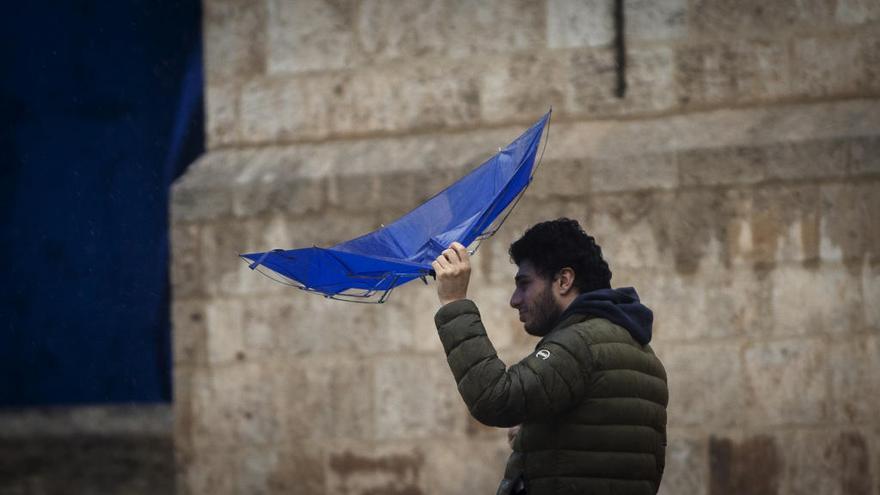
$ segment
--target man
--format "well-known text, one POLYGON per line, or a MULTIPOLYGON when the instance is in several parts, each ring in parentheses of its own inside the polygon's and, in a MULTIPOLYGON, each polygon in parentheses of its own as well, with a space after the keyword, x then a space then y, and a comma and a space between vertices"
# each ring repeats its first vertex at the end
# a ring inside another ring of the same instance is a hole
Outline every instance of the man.
POLYGON ((518 268, 510 305, 517 310, 526 332, 541 338, 533 353, 508 369, 498 357, 484 330, 476 304, 466 298, 470 272, 469 254, 463 245, 455 242, 433 262, 442 307, 435 316, 436 325, 460 393, 474 418, 485 424, 500 427, 521 426, 512 441, 512 450, 498 494, 656 494, 664 468, 668 393, 665 370, 649 346, 653 316, 632 288, 610 289, 611 272, 596 242, 573 220, 563 218, 536 224, 510 246, 510 256, 518 268))

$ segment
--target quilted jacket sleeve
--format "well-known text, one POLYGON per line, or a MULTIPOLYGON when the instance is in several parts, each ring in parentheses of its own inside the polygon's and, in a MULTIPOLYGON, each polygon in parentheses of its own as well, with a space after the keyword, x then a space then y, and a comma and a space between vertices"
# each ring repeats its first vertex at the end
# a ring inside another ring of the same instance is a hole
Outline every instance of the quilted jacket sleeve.
POLYGON ((449 304, 440 309, 435 316, 435 322, 459 391, 474 418, 486 425, 504 427, 555 416, 579 403, 583 397, 587 388, 592 360, 589 348, 578 333, 565 331, 550 335, 543 340, 536 351, 509 368, 498 358, 494 347, 487 336, 476 305, 471 300, 460 300, 449 304))

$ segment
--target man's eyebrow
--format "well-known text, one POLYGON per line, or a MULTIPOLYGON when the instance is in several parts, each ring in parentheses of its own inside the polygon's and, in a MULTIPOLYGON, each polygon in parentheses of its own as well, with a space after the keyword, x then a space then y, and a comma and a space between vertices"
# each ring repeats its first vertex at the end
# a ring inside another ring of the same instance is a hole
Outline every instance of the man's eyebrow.
POLYGON ((528 277, 527 275, 523 275, 519 274, 514 277, 514 279, 517 283, 519 281, 528 279, 528 277))

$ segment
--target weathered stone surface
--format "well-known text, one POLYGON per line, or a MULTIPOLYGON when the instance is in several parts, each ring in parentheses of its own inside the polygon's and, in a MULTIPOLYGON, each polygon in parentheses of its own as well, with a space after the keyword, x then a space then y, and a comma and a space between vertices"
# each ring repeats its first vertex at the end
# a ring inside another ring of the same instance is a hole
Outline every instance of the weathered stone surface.
POLYGON ((783 493, 820 493, 832 495, 840 495, 860 493, 867 494, 873 493, 870 461, 871 457, 868 433, 856 429, 823 429, 819 430, 805 430, 785 435, 785 480, 781 488, 783 493))
POLYGON ((374 368, 363 360, 354 357, 346 358, 332 355, 310 357, 278 364, 270 368, 279 374, 274 378, 278 388, 272 392, 277 396, 277 407, 283 427, 282 431, 286 436, 277 439, 285 445, 296 446, 304 439, 323 441, 334 439, 361 439, 368 440, 374 438, 374 368))
POLYGON ((786 44, 739 40, 727 43, 705 43, 684 45, 677 49, 675 55, 677 94, 679 104, 701 106, 733 102, 775 99, 790 93, 789 59, 786 44))
POLYGON ((749 371, 740 360, 741 345, 726 343, 677 344, 669 348, 658 340, 657 349, 667 371, 671 399, 668 409, 668 425, 677 428, 700 426, 704 428, 728 427, 745 424, 750 420, 746 413, 756 400, 746 382, 749 371))
POLYGON ((196 224, 186 224, 180 223, 172 226, 170 233, 170 242, 172 247, 170 263, 171 267, 170 274, 173 295, 178 298, 197 296, 202 292, 202 281, 200 254, 201 249, 200 234, 200 227, 196 224))
POLYGON ((840 422, 859 424, 870 423, 876 416, 876 411, 880 409, 880 342, 876 335, 861 335, 832 343, 829 353, 829 359, 831 378, 831 399, 834 409, 834 419, 840 422))
POLYGON ((676 495, 681 494, 708 495, 708 480, 709 466, 708 443, 704 437, 685 434, 685 430, 669 429, 667 433, 666 465, 660 487, 659 495, 676 495))
POLYGON ((831 413, 828 383, 829 357, 822 342, 814 339, 808 340, 803 339, 751 344, 744 351, 744 374, 750 394, 749 408, 744 411, 750 425, 794 425, 817 424, 829 419, 831 413))
POLYGON ((627 0, 625 4, 625 30, 627 39, 639 42, 651 42, 684 39, 688 33, 688 2, 684 0, 627 0))
POLYGON ((874 259, 870 265, 866 264, 863 268, 862 275, 862 292, 865 314, 864 318, 867 328, 876 331, 880 330, 880 304, 876 304, 876 301, 880 301, 880 264, 877 263, 878 260, 874 259))
POLYGON ((443 55, 457 57, 522 50, 543 46, 546 15, 543 2, 532 2, 527 0, 482 2, 478 4, 456 0, 424 1, 406 1, 366 0, 360 4, 357 24, 360 46, 371 61, 375 61, 443 55))
POLYGON ((382 440, 425 438, 435 435, 445 435, 463 431, 468 413, 457 391, 455 382, 442 354, 430 356, 389 356, 375 362, 375 430, 377 439, 382 440))
POLYGON ((398 444, 359 444, 352 441, 330 446, 325 463, 325 471, 327 475, 326 493, 345 495, 395 494, 421 495, 431 493, 434 490, 425 490, 424 483, 426 464, 424 449, 418 445, 398 444))
POLYGON ((175 365, 189 365, 204 364, 207 360, 207 317, 204 303, 200 301, 194 301, 177 299, 172 304, 173 361, 175 365))
POLYGON ((546 112, 552 107, 565 106, 566 90, 564 82, 569 70, 568 61, 563 54, 531 52, 497 58, 484 68, 484 72, 480 78, 479 95, 482 119, 491 122, 502 122, 524 117, 536 118, 546 112))
POLYGON ((423 478, 426 493, 473 494, 494 493, 503 475, 505 464, 511 451, 506 439, 506 429, 493 429, 495 441, 470 441, 457 438, 430 442, 425 447, 425 466, 423 478))
POLYGON ((689 10, 689 23, 692 29, 702 37, 724 37, 734 35, 758 34, 771 32, 775 33, 798 29, 802 30, 830 26, 834 24, 835 1, 831 0, 811 0, 805 1, 785 0, 768 3, 757 0, 738 1, 734 0, 698 0, 692 4, 689 10))
POLYGON ((615 114, 622 102, 615 94, 617 83, 616 61, 614 57, 614 52, 609 48, 596 48, 592 49, 581 49, 571 52, 567 61, 568 87, 565 93, 565 107, 569 112, 579 115, 593 118, 615 114))
POLYGON ((231 79, 244 79, 261 74, 265 70, 266 6, 265 1, 243 2, 239 0, 211 0, 204 3, 204 40, 206 80, 209 85, 231 79))
POLYGON ((614 40, 614 32, 613 3, 602 0, 588 0, 584 1, 570 0, 549 0, 547 6, 547 41, 550 48, 567 48, 596 47, 609 45, 614 40))
POLYGON ((268 54, 267 69, 268 73, 298 72, 337 69, 348 67, 358 61, 358 53, 356 48, 354 18, 356 10, 355 2, 350 0, 339 2, 320 0, 312 0, 293 2, 277 0, 268 0, 268 54))
POLYGON ((246 360, 240 362, 214 367, 209 370, 199 372, 197 379, 192 382, 194 402, 193 444, 196 451, 212 450, 241 444, 248 445, 265 445, 275 443, 283 430, 277 403, 277 394, 279 377, 273 368, 264 364, 246 360))
POLYGON ((535 176, 529 190, 529 194, 539 198, 557 197, 582 198, 586 196, 591 189, 591 177, 593 173, 588 161, 552 161, 546 160, 541 163, 539 168, 540 172, 535 176))
POLYGON ((219 81, 206 86, 204 91, 205 121, 206 147, 212 149, 226 145, 233 145, 239 141, 239 116, 238 107, 239 103, 240 83, 219 81))
POLYGON ((698 342, 704 339, 729 338, 747 335, 764 335, 774 324, 767 316, 769 286, 760 275, 750 270, 725 270, 711 271, 705 270, 698 276, 691 276, 660 272, 651 272, 635 285, 642 299, 655 312, 654 329, 656 337, 668 341, 683 341, 698 342))
POLYGON ((245 355, 245 351, 243 327, 243 308, 241 302, 237 300, 231 300, 215 299, 205 305, 205 333, 207 356, 208 361, 213 365, 241 360, 245 355))
POLYGON ((794 44, 792 58, 792 83, 794 93, 798 95, 823 96, 835 94, 857 94, 865 90, 876 89, 880 83, 876 67, 879 56, 875 53, 879 38, 875 35, 871 37, 816 37, 797 40, 794 44))
POLYGON ((753 184, 768 181, 783 181, 830 178, 842 178, 851 173, 847 165, 848 157, 849 140, 844 139, 776 143, 768 146, 711 148, 682 150, 679 154, 680 171, 682 184, 689 185, 753 184))
POLYGON ((822 334, 839 335, 860 330, 863 325, 863 301, 860 284, 860 274, 854 274, 839 264, 824 264, 816 268, 808 269, 791 266, 781 266, 770 272, 769 279, 772 287, 770 297, 773 322, 772 332, 777 335, 817 335, 822 334))
POLYGON ((636 155, 623 155, 618 157, 594 160, 590 163, 591 175, 591 189, 595 192, 610 192, 648 190, 653 189, 674 189, 678 184, 678 170, 676 156, 672 154, 640 154, 636 155))
POLYGON ((781 451, 784 447, 777 435, 759 434, 739 439, 734 439, 713 435, 708 439, 709 461, 709 494, 755 493, 779 493, 782 484, 784 461, 781 451))
POLYGON ((767 270, 779 263, 798 262, 806 267, 816 265, 819 257, 819 187, 811 185, 795 186, 780 185, 763 187, 739 195, 736 215, 729 225, 727 232, 727 250, 731 265, 750 265, 757 270, 767 270))
POLYGON ((841 261, 852 264, 857 264, 866 257, 873 260, 880 259, 880 225, 876 220, 876 212, 880 210, 880 181, 869 180, 854 184, 833 184, 823 185, 821 189, 821 237, 820 252, 823 260, 834 261, 841 261))
POLYGON ((849 140, 849 162, 848 171, 852 176, 868 175, 872 175, 880 173, 880 137, 870 136, 866 137, 856 137, 849 140))
POLYGON ((835 17, 838 22, 845 24, 863 24, 873 22, 880 20, 880 5, 871 0, 838 0, 836 3, 835 17))

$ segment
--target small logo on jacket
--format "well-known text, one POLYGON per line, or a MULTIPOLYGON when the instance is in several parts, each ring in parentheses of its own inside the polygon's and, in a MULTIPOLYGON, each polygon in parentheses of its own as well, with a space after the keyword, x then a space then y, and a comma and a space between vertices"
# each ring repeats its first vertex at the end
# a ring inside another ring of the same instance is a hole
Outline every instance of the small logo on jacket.
POLYGON ((540 350, 536 352, 536 356, 544 360, 548 359, 550 357, 550 353, 549 350, 543 349, 540 350))

